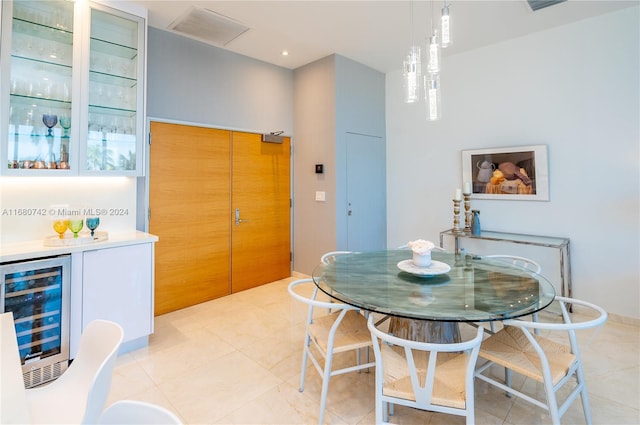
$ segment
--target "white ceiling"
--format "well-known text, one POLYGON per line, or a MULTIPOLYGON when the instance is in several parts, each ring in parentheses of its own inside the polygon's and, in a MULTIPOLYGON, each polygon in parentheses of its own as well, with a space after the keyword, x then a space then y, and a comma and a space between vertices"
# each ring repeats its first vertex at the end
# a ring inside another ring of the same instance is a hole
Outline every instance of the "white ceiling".
MULTIPOLYGON (((416 43, 424 43, 427 34, 431 32, 431 8, 438 20, 443 1, 335 1, 202 1, 180 0, 131 0, 149 10, 149 26, 167 30, 172 22, 188 13, 192 7, 208 9, 248 26, 249 30, 221 48, 283 67, 294 69, 334 53, 339 54, 384 73, 399 69, 411 43, 413 18, 413 37, 416 43), (283 50, 289 51, 288 57, 280 55, 283 50)), ((442 53, 450 55, 628 7, 640 4, 640 0, 613 1, 571 0, 533 12, 525 0, 481 1, 449 0, 455 44, 442 53)))

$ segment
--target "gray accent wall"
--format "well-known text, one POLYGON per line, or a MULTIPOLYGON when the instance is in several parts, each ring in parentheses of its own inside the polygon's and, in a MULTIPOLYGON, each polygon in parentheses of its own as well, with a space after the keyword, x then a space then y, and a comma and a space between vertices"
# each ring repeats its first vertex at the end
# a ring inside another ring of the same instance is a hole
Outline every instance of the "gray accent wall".
MULTIPOLYGON (((147 115, 150 120, 167 121, 199 126, 263 133, 275 131, 284 131, 284 135, 293 136, 293 71, 233 53, 166 31, 150 27, 148 31, 147 84, 147 115)), ((139 178, 137 182, 137 204, 136 227, 146 231, 148 178, 139 178)))
MULTIPOLYGON (((386 141, 385 108, 385 75, 361 64, 336 54, 336 103, 335 107, 336 123, 336 171, 337 175, 336 198, 336 248, 345 250, 348 246, 347 236, 348 232, 347 225, 347 147, 348 133, 379 137, 386 141)), ((370 194, 379 198, 386 204, 386 187, 380 187, 379 192, 370 194)), ((382 175, 382 179, 386 181, 386 166, 378 170, 382 175)), ((382 232, 386 234, 386 227, 382 229, 371 229, 372 232, 382 232)))
POLYGON ((293 156, 294 160, 294 177, 293 181, 294 203, 294 259, 293 269, 298 272, 310 274, 324 252, 334 250, 336 245, 336 148, 335 138, 336 130, 335 97, 335 56, 330 56, 294 70, 294 123, 296 134, 293 156), (324 191, 326 195, 326 202, 315 201, 315 191, 324 191), (315 174, 315 164, 324 164, 324 174, 315 174))
POLYGON ((293 71, 233 53, 169 32, 149 27, 148 35, 147 115, 151 118, 179 121, 221 128, 259 132, 284 131, 286 135, 293 136, 293 71))
MULTIPOLYGON (((334 250, 343 250, 347 248, 346 183, 346 142, 348 132, 385 138, 385 75, 379 72, 339 55, 332 55, 294 70, 294 122, 296 137, 294 156, 294 271, 310 274, 323 253, 334 250), (325 192, 326 200, 322 202, 315 200, 315 191, 325 192), (314 166, 319 163, 324 164, 325 173, 316 175, 314 166)), ((385 173, 384 166, 379 172, 385 173)), ((387 191, 383 186, 382 195, 387 191)))

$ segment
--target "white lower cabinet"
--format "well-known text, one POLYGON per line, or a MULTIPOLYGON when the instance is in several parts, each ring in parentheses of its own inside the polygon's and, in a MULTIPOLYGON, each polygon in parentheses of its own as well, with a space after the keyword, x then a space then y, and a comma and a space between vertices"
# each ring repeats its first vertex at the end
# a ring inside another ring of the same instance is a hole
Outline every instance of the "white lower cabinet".
MULTIPOLYGON (((90 321, 97 319, 111 320, 121 325, 125 331, 121 352, 131 350, 147 344, 149 335, 153 332, 153 297, 154 293, 153 270, 154 247, 153 242, 133 245, 85 251, 72 259, 72 267, 76 278, 80 277, 79 261, 81 264, 82 289, 81 294, 74 291, 81 300, 81 316, 80 321, 82 330, 90 321)), ((77 343, 72 336, 71 347, 71 359, 76 355, 77 343)), ((72 276, 72 285, 76 286, 72 276)))

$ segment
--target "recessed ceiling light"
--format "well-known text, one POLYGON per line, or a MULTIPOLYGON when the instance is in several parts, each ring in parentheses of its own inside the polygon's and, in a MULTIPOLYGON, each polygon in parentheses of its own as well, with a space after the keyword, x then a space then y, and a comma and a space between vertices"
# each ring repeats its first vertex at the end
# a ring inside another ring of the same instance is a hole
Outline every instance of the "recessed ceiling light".
POLYGON ((289 52, 285 50, 281 52, 281 55, 284 56, 288 56, 289 54, 289 52))

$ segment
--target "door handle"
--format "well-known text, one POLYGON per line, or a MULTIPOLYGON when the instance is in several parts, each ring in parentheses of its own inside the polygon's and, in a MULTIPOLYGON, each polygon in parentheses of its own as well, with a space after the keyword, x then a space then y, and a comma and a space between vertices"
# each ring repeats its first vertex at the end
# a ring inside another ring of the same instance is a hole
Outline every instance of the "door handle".
POLYGON ((244 222, 248 222, 248 220, 244 219, 240 219, 240 211, 237 207, 235 210, 235 225, 239 225, 239 224, 244 222))

